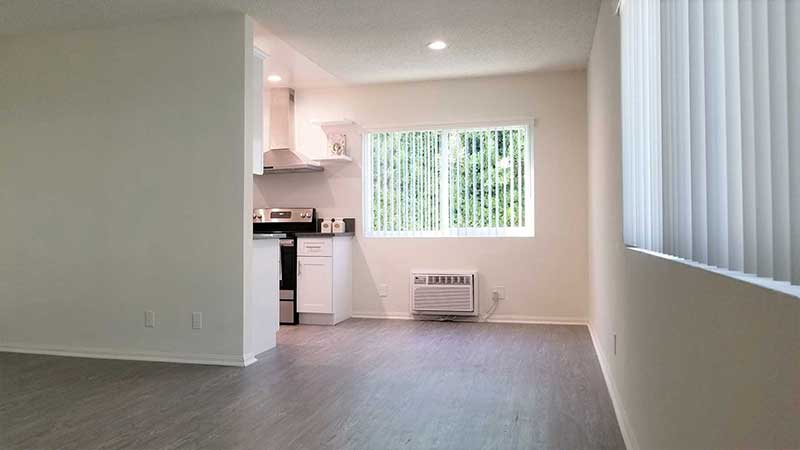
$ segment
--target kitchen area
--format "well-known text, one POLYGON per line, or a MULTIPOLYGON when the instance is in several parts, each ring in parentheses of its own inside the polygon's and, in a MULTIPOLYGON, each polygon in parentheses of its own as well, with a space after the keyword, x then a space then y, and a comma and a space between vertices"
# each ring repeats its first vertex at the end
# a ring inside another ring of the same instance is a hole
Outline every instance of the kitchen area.
POLYGON ((276 346, 275 334, 279 326, 322 325, 332 326, 352 316, 352 248, 356 223, 354 217, 321 217, 313 202, 298 204, 284 202, 279 198, 267 198, 258 190, 262 180, 268 177, 313 177, 329 168, 335 170, 352 161, 348 153, 360 143, 361 133, 356 124, 348 120, 316 121, 305 124, 318 132, 324 157, 311 159, 296 147, 295 87, 306 84, 334 86, 339 82, 258 24, 254 24, 253 87, 253 183, 254 189, 252 215, 253 248, 252 253, 252 298, 245 318, 251 345, 247 353, 250 357, 276 346))
MULTIPOLYGON (((279 239, 279 324, 284 325, 310 324, 319 325, 333 325, 349 318, 352 311, 352 239, 355 234, 339 222, 318 220, 315 208, 263 208, 254 210, 253 235, 255 241, 279 239), (331 231, 332 227, 342 231, 331 231)), ((354 219, 347 219, 342 223, 354 226, 354 219)))

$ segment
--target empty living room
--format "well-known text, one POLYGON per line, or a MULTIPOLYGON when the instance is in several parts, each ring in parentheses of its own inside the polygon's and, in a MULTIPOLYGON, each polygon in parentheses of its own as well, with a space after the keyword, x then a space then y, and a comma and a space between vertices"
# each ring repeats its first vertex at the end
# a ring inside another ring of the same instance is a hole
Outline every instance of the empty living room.
POLYGON ((800 449, 800 0, 0 0, 0 419, 0 450, 596 450, 800 449))

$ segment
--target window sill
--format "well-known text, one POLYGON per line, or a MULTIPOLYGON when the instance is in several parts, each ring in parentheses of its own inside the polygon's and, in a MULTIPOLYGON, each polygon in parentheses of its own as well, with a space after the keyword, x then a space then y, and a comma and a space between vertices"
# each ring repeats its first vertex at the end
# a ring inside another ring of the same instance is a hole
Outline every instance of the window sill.
POLYGON ((703 270, 764 288, 781 293, 800 299, 800 286, 796 286, 786 282, 781 282, 766 278, 734 271, 723 269, 665 254, 630 246, 626 246, 627 249, 633 251, 653 256, 703 270))
POLYGON ((532 227, 493 227, 489 228, 450 228, 443 231, 382 231, 364 230, 364 236, 368 238, 488 238, 492 239, 499 238, 531 238, 535 237, 535 233, 532 227))
POLYGON ((435 234, 413 235, 397 234, 393 235, 389 234, 371 234, 365 233, 364 237, 368 239, 531 239, 535 237, 534 235, 518 235, 514 234, 504 235, 449 235, 435 234))

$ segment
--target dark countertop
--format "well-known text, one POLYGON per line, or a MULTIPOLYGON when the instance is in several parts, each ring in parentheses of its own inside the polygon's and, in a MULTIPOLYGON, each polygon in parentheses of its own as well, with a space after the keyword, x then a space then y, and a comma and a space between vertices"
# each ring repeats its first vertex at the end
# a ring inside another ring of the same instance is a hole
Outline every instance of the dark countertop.
POLYGON ((287 234, 277 233, 254 233, 253 236, 253 240, 274 239, 278 239, 285 238, 287 234))
POLYGON ((351 237, 355 235, 355 233, 351 231, 346 232, 336 233, 311 232, 299 232, 295 233, 297 237, 351 237))

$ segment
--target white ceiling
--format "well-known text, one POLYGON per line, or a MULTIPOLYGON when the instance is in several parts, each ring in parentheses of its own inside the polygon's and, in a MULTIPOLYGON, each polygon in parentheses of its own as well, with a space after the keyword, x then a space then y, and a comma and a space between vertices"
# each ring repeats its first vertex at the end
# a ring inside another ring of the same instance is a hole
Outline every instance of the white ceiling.
POLYGON ((585 67, 590 49, 600 0, 243 0, 0 0, 0 34, 14 34, 36 31, 73 29, 159 18, 174 17, 235 10, 249 14, 283 41, 328 72, 347 83, 365 83, 478 76, 585 67), (429 51, 425 44, 436 39, 446 40, 451 46, 442 52, 429 51))
POLYGON ((264 61, 263 81, 266 88, 277 87, 310 88, 341 86, 342 82, 331 74, 320 67, 262 26, 256 24, 254 31, 254 45, 269 57, 264 61), (273 82, 269 80, 269 75, 277 75, 281 77, 281 81, 273 82))

